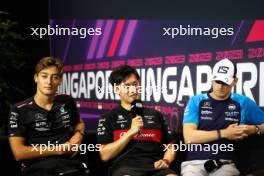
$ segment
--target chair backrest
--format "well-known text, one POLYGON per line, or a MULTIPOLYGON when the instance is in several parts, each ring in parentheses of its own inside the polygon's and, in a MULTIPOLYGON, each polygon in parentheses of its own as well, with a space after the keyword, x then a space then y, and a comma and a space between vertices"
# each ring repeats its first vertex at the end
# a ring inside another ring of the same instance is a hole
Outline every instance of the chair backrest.
POLYGON ((0 145, 1 147, 0 151, 0 155, 1 173, 8 173, 8 175, 14 175, 18 176, 21 175, 21 168, 20 163, 16 161, 11 150, 8 138, 7 136, 0 136, 0 145), (11 168, 13 169, 8 169, 11 168))

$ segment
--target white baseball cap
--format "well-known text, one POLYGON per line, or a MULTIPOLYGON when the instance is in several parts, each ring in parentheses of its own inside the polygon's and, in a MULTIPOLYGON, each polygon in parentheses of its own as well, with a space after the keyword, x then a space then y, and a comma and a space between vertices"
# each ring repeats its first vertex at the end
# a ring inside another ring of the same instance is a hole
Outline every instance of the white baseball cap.
POLYGON ((220 81, 228 85, 232 85, 231 84, 236 76, 236 66, 228 59, 226 58, 221 60, 216 63, 213 69, 213 72, 212 81, 220 81))

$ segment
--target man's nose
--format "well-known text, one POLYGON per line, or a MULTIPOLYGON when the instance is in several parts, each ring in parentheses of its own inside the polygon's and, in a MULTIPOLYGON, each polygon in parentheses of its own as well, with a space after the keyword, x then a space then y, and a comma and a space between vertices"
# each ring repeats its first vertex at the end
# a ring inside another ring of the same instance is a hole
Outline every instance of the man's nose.
POLYGON ((131 93, 135 93, 137 89, 136 86, 130 86, 130 91, 131 93))
POLYGON ((52 80, 52 78, 50 77, 48 77, 47 82, 49 84, 51 84, 52 80))
POLYGON ((223 89, 227 86, 223 84, 220 84, 220 88, 223 89))

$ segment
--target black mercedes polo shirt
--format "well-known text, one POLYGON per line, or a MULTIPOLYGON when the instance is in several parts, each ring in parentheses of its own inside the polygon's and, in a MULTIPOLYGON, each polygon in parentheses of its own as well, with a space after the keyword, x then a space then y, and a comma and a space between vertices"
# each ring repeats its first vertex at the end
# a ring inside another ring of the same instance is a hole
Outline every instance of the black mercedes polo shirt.
POLYGON ((8 126, 9 130, 9 136, 20 136, 26 138, 26 145, 39 144, 60 144, 64 143, 69 140, 72 135, 71 132, 71 128, 78 124, 80 119, 75 102, 70 96, 66 95, 57 94, 54 99, 54 103, 50 111, 44 109, 40 107, 34 102, 34 98, 32 97, 22 102, 15 104, 11 109, 8 126))

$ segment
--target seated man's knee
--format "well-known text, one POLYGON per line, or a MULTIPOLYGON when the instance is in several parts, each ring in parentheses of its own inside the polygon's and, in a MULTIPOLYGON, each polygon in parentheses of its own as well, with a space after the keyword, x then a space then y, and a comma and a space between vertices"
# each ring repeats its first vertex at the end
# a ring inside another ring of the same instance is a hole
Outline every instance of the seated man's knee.
POLYGON ((127 167, 122 167, 118 169, 114 171, 113 170, 111 175, 114 176, 134 176, 138 175, 134 173, 132 169, 131 171, 131 168, 127 167))

